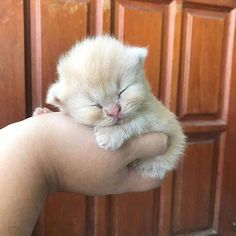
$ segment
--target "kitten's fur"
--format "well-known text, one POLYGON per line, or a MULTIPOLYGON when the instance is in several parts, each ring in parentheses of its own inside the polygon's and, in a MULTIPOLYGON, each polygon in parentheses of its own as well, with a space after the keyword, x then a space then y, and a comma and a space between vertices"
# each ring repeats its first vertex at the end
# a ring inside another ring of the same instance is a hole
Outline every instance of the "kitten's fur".
POLYGON ((163 178, 167 172, 175 168, 185 148, 185 137, 182 131, 181 127, 174 114, 166 108, 152 95, 147 81, 145 77, 143 65, 147 54, 147 48, 132 47, 125 45, 113 38, 108 36, 99 36, 95 38, 90 38, 74 45, 71 50, 61 57, 58 64, 58 80, 50 87, 47 97, 47 103, 51 104, 73 117, 75 121, 93 127, 95 136, 98 144, 103 148, 109 150, 115 150, 121 147, 123 143, 132 137, 155 131, 166 133, 169 137, 170 146, 165 154, 144 160, 137 161, 131 165, 146 176, 163 178), (118 104, 121 108, 119 115, 124 117, 118 120, 108 115, 111 104, 118 104))

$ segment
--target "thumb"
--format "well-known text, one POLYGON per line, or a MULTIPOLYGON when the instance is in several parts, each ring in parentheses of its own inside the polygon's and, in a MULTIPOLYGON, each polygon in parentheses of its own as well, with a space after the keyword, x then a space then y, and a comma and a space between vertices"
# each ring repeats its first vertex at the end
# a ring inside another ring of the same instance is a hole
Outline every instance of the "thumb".
POLYGON ((127 149, 128 153, 127 158, 128 156, 127 161, 128 163, 138 159, 150 158, 164 153, 168 148, 168 136, 165 134, 156 132, 154 133, 145 134, 139 137, 132 139, 127 142, 125 146, 127 149))
POLYGON ((128 176, 127 182, 125 183, 127 192, 141 192, 150 190, 156 188, 160 187, 161 183, 162 183, 163 179, 147 177, 141 175, 131 168, 129 168, 128 173, 129 173, 128 176))

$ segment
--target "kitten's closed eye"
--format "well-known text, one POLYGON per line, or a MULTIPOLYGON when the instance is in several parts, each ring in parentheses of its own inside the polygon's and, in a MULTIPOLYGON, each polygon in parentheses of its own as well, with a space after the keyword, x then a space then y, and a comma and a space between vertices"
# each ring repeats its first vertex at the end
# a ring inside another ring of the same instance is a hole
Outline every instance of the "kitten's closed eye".
POLYGON ((118 97, 120 98, 122 93, 126 91, 132 84, 129 85, 124 89, 119 92, 118 97))
POLYGON ((97 107, 101 109, 103 108, 103 106, 97 103, 95 104, 90 105, 93 106, 97 107))

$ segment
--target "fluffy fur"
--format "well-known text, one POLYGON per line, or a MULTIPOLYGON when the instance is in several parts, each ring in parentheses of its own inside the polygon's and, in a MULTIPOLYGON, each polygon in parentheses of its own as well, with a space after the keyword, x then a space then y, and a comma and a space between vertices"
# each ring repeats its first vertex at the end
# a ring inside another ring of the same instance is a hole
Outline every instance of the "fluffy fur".
POLYGON ((99 36, 95 38, 88 38, 81 42, 75 44, 72 49, 60 58, 57 69, 58 73, 58 79, 49 89, 47 97, 47 103, 51 104, 73 117, 75 121, 85 125, 93 127, 95 136, 98 144, 103 148, 109 150, 115 150, 121 147, 123 143, 132 137, 155 131, 166 133, 169 137, 170 145, 166 153, 162 155, 144 160, 140 160, 132 163, 133 167, 146 176, 163 178, 167 172, 175 168, 185 149, 185 137, 182 131, 181 127, 174 114, 162 105, 152 94, 144 72, 144 62, 148 52, 146 48, 134 47, 123 44, 114 38, 107 36, 99 36))

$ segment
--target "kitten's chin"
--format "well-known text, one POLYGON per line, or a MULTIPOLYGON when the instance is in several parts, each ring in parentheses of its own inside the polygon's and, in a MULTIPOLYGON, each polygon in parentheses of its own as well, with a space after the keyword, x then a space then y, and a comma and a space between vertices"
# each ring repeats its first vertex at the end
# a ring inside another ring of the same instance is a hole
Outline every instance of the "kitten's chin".
POLYGON ((110 127, 115 125, 119 125, 125 123, 125 118, 117 118, 113 119, 115 118, 109 118, 111 119, 101 121, 96 125, 94 126, 103 127, 110 127))
POLYGON ((130 121, 131 119, 132 121, 132 117, 128 117, 126 116, 124 117, 113 119, 108 123, 104 123, 100 126, 105 126, 109 127, 107 126, 121 125, 130 121))

